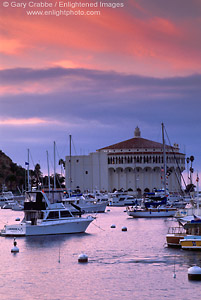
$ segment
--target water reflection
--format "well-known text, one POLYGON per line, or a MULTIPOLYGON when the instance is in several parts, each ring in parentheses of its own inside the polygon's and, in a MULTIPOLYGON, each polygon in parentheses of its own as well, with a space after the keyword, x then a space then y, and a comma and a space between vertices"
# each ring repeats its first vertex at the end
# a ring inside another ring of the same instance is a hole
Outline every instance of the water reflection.
POLYGON ((77 239, 81 240, 85 238, 85 237, 89 235, 88 233, 78 233, 76 234, 56 235, 38 236, 28 236, 24 238, 25 240, 25 244, 27 247, 28 248, 51 248, 58 247, 58 245, 62 246, 62 244, 66 244, 64 243, 69 242, 73 239, 75 240, 77 239))

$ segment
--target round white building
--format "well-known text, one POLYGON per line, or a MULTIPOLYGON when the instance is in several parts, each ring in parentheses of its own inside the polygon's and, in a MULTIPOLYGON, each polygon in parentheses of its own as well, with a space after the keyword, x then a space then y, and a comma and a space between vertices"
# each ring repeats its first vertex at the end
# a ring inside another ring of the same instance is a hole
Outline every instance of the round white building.
MULTIPOLYGON (((163 144, 146 139, 141 137, 140 129, 136 127, 133 138, 105 147, 98 150, 94 153, 90 153, 89 155, 73 156, 71 158, 71 163, 68 155, 66 158, 66 179, 67 187, 74 189, 78 187, 83 191, 96 189, 110 191, 122 189, 137 192, 139 195, 153 190, 163 188, 164 180, 164 155, 163 144), (71 174, 69 174, 69 170, 71 170, 71 174)), ((185 154, 179 152, 179 147, 175 143, 173 147, 166 145, 165 147, 167 170, 166 176, 167 186, 170 192, 179 192, 181 189, 181 174, 185 169, 185 154)))

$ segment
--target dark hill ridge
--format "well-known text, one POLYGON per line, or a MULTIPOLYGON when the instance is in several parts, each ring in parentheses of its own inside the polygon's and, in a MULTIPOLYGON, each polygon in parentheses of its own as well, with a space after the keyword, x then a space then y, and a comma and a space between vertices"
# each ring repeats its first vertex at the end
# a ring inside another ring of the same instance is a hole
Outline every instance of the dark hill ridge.
POLYGON ((5 185, 8 189, 9 190, 16 191, 17 189, 17 185, 20 189, 25 182, 25 169, 13 162, 5 153, 0 150, 0 190, 1 190, 3 185, 5 185))

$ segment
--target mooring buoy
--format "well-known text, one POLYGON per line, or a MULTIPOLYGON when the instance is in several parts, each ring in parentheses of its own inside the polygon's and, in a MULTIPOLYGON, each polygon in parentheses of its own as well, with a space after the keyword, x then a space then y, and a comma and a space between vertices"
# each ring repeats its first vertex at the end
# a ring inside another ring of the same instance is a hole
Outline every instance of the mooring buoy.
POLYGON ((88 261, 88 256, 85 254, 80 254, 78 258, 78 262, 81 263, 87 263, 88 261))
POLYGON ((190 267, 188 270, 188 279, 191 280, 201 280, 201 268, 197 266, 192 266, 194 267, 190 267))
POLYGON ((12 253, 16 253, 19 252, 19 248, 17 247, 17 243, 15 237, 14 240, 13 245, 14 245, 12 249, 11 250, 12 253))

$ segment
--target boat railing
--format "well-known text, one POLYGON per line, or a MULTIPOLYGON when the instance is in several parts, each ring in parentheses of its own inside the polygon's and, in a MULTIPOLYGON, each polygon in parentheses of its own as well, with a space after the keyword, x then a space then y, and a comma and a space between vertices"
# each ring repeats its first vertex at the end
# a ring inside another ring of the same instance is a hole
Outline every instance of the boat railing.
POLYGON ((168 232, 168 234, 180 234, 185 233, 185 229, 183 227, 179 226, 175 227, 169 227, 168 232))

